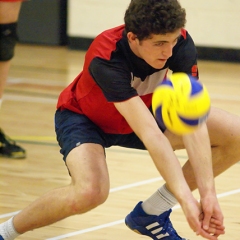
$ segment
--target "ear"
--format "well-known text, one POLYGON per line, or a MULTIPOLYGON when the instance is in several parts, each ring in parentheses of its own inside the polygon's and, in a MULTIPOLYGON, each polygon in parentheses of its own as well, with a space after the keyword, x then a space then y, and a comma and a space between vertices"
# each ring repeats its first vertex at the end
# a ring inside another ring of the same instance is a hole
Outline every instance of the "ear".
POLYGON ((137 39, 137 38, 136 34, 132 33, 133 32, 128 32, 127 35, 128 40, 130 43, 134 43, 137 39))

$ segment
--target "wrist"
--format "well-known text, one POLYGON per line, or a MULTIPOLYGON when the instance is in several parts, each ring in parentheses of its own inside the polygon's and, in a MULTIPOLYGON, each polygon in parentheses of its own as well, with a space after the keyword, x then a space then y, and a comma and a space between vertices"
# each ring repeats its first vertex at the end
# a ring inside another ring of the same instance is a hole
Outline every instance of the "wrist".
POLYGON ((212 196, 216 197, 216 191, 214 186, 211 187, 206 189, 206 188, 202 190, 200 188, 199 190, 200 198, 205 198, 214 197, 212 196))
POLYGON ((188 202, 189 199, 194 199, 194 198, 191 191, 188 187, 188 185, 185 186, 187 187, 180 186, 177 188, 178 190, 177 192, 172 191, 168 184, 165 184, 166 189, 175 197, 180 205, 184 204, 184 203, 188 202))

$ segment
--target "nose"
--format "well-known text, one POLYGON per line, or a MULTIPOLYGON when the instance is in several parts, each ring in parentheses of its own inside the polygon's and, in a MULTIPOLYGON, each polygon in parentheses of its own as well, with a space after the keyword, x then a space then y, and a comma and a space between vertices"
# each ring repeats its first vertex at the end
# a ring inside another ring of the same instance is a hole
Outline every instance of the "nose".
POLYGON ((164 57, 168 58, 172 56, 172 52, 173 46, 172 44, 165 44, 162 54, 164 55, 164 57))

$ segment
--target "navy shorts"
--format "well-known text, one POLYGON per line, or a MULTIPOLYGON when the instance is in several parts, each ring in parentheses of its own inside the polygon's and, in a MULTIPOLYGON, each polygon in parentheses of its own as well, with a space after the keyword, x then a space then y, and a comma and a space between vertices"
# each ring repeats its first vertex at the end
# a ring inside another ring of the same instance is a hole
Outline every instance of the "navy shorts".
POLYGON ((106 148, 113 146, 120 146, 130 148, 146 150, 145 146, 135 133, 125 134, 108 134, 104 132, 88 118, 84 115, 79 114, 65 109, 66 110, 57 110, 55 114, 55 129, 57 137, 58 142, 61 148, 60 152, 63 156, 64 161, 71 150, 77 146, 84 143, 94 143, 99 144, 106 148))

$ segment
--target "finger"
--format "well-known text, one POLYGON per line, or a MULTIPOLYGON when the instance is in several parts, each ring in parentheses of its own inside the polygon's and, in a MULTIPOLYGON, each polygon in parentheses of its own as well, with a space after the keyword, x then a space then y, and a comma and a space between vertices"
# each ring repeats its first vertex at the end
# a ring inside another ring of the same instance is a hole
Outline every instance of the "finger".
POLYGON ((204 213, 202 212, 199 216, 199 221, 201 221, 202 222, 204 217, 204 213))
POLYGON ((218 238, 217 237, 219 236, 214 236, 214 234, 206 232, 206 231, 202 229, 201 231, 195 233, 198 235, 202 236, 204 238, 211 240, 217 240, 218 238))
POLYGON ((210 223, 211 218, 211 214, 204 214, 204 217, 202 221, 202 226, 204 230, 208 230, 210 223))
POLYGON ((201 230, 195 231, 197 235, 201 235, 201 236, 210 240, 217 240, 219 235, 221 235, 225 233, 224 229, 225 229, 222 225, 221 227, 219 226, 214 224, 210 224, 208 230, 204 230, 203 228, 199 229, 201 230))
POLYGON ((221 230, 224 230, 226 228, 222 225, 218 225, 210 223, 209 228, 213 228, 221 230))
POLYGON ((216 219, 212 217, 210 221, 210 223, 215 224, 220 226, 221 224, 223 227, 223 221, 221 220, 216 219))
POLYGON ((225 233, 224 229, 218 229, 210 226, 208 230, 207 231, 208 233, 213 235, 216 236, 217 235, 218 236, 225 233))

